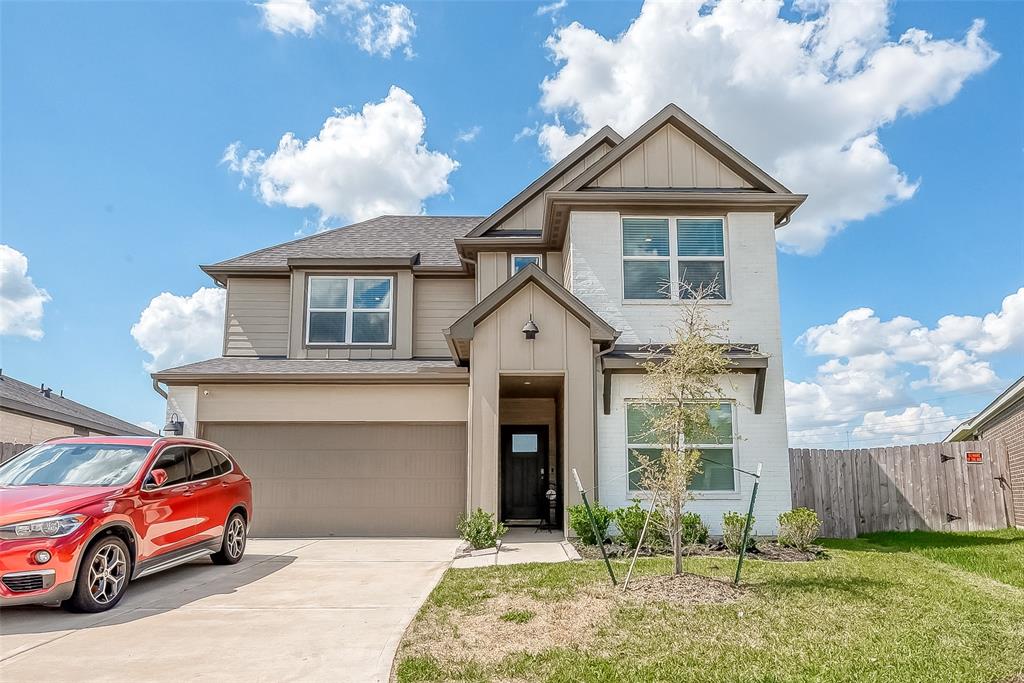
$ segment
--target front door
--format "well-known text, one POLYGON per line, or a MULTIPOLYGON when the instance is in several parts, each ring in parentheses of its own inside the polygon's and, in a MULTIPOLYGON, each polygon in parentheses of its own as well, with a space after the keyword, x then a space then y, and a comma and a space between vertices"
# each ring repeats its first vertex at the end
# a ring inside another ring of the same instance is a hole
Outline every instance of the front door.
POLYGON ((540 520, 546 518, 546 500, 544 493, 546 489, 548 460, 547 453, 547 443, 548 435, 546 426, 503 426, 502 431, 502 520, 540 520))

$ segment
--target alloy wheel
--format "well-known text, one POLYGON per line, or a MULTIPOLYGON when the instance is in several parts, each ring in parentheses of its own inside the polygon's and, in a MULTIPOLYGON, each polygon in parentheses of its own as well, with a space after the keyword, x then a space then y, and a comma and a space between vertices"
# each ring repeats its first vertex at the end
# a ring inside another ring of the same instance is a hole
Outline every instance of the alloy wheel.
POLYGON ((245 529, 243 521, 240 517, 236 516, 232 518, 228 527, 226 541, 226 549, 228 554, 232 559, 236 559, 240 557, 243 551, 245 543, 245 529))
POLYGON ((127 578, 127 560, 124 553, 118 545, 111 543, 100 548, 94 556, 91 563, 88 578, 90 595, 99 604, 107 604, 117 598, 127 578))

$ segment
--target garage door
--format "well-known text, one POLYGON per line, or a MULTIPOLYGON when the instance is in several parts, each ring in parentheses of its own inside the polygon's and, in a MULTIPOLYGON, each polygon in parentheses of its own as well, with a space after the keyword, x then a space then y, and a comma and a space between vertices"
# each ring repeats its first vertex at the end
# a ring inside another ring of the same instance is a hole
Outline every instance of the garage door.
POLYGON ((454 536, 458 515, 464 511, 466 491, 466 424, 353 423, 349 424, 293 423, 207 423, 202 426, 202 436, 223 446, 234 456, 254 484, 254 522, 251 535, 269 537, 346 536, 454 536))

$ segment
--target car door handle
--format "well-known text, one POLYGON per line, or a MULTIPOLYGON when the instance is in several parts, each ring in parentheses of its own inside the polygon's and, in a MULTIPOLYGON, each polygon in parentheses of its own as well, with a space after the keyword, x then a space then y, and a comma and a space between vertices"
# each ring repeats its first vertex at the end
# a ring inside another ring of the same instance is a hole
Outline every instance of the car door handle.
POLYGON ((193 491, 190 489, 186 489, 180 494, 183 496, 189 497, 193 495, 193 491))

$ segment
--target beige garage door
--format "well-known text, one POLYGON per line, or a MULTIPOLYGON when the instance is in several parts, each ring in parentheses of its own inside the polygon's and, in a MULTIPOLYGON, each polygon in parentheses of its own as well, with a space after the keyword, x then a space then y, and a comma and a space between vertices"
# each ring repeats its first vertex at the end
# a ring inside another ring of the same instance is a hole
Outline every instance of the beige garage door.
POLYGON ((344 536, 454 536, 458 515, 464 511, 466 491, 466 424, 353 423, 349 424, 293 423, 207 423, 202 426, 202 436, 223 446, 235 457, 254 484, 254 522, 251 535, 269 537, 344 536))

